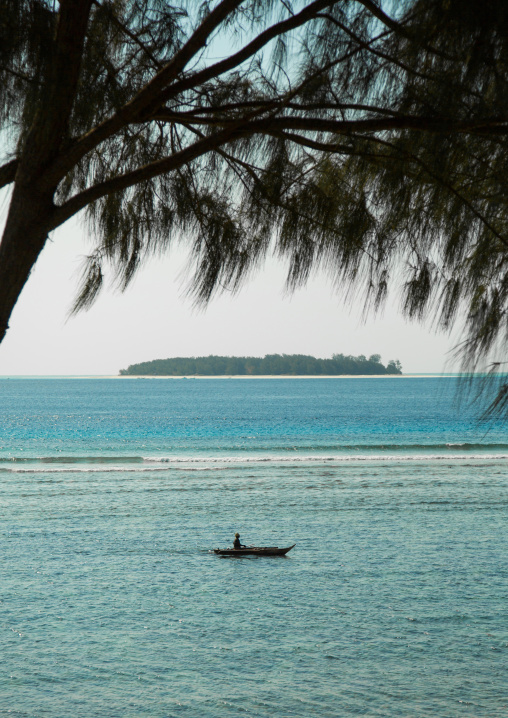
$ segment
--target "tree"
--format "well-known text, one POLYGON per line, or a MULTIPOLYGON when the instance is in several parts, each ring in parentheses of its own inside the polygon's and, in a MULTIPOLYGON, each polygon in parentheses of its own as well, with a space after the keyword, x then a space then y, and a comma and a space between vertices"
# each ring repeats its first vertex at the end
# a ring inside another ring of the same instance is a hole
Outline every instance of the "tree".
POLYGON ((392 287, 401 291, 404 313, 419 320, 430 313, 442 329, 449 329, 459 319, 464 322, 464 343, 459 347, 467 369, 503 351, 508 335, 507 223, 508 117, 508 5, 491 0, 225 0, 201 3, 191 0, 0 0, 0 124, 6 155, 0 170, 0 186, 11 186, 9 209, 0 247, 0 341, 5 334, 12 309, 50 233, 83 210, 97 243, 88 260, 75 310, 87 306, 99 294, 107 264, 126 287, 145 256, 168 249, 176 239, 190 243, 195 265, 193 287, 197 300, 207 301, 216 290, 238 288, 242 279, 272 251, 289 261, 288 286, 304 282, 315 265, 328 269, 344 291, 361 293, 368 307, 379 307, 392 287))
POLYGON ((402 367, 400 362, 401 361, 392 359, 388 361, 387 365, 387 369, 388 373, 393 374, 400 374, 402 369, 402 367))

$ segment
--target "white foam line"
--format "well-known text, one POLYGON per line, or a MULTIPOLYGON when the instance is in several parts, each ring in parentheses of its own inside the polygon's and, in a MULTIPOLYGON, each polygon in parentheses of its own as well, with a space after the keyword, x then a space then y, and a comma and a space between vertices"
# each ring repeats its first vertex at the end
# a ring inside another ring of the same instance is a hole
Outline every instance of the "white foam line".
POLYGON ((126 466, 100 466, 76 468, 75 465, 67 467, 23 468, 0 468, 1 473, 39 474, 70 473, 117 473, 154 472, 166 469, 194 471, 219 470, 226 465, 237 465, 257 463, 286 464, 324 463, 333 464, 378 462, 382 463, 429 462, 446 461, 461 461, 469 463, 473 461, 485 461, 508 460, 508 454, 438 454, 432 455, 374 455, 326 457, 259 457, 231 458, 225 457, 179 458, 145 459, 151 463, 159 464, 158 466, 144 467, 138 465, 126 466), (197 463, 201 466, 191 466, 197 463))
POLYGON ((161 471, 165 467, 144 467, 144 468, 132 466, 114 467, 108 466, 107 468, 98 466, 93 468, 68 468, 64 467, 54 468, 25 468, 21 469, 3 468, 0 471, 4 473, 11 473, 22 474, 26 473, 31 474, 78 473, 99 473, 122 472, 126 473, 139 472, 148 472, 161 471))
POLYGON ((384 462, 413 461, 426 461, 449 460, 508 459, 508 454, 472 454, 468 453, 458 454, 422 454, 405 455, 403 454, 377 455, 372 454, 331 456, 289 456, 277 457, 273 456, 253 457, 144 457, 144 461, 150 463, 179 464, 208 463, 212 464, 247 463, 312 463, 333 462, 337 463, 348 462, 380 461, 384 462))

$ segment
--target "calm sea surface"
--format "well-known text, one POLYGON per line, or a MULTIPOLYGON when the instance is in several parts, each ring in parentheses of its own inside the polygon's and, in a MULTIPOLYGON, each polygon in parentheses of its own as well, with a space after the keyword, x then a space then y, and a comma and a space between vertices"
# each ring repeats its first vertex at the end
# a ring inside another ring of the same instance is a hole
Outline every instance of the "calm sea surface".
POLYGON ((267 380, 17 379, 0 379, 0 716, 53 718, 250 716, 258 718, 379 716, 486 717, 508 716, 508 429, 498 425, 485 434, 468 411, 454 407, 454 379, 275 379, 267 380), (286 558, 221 558, 209 552, 213 547, 230 545, 237 529, 245 544, 296 546, 286 558))

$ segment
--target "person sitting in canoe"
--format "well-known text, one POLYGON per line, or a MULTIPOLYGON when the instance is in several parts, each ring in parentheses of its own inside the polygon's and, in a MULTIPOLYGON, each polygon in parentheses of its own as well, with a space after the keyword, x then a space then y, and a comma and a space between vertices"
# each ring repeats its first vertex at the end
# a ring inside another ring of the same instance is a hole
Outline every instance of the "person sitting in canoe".
POLYGON ((235 533, 235 538, 233 544, 233 548, 236 549, 243 549, 247 548, 245 545, 241 544, 240 539, 240 535, 237 531, 237 533, 235 533))

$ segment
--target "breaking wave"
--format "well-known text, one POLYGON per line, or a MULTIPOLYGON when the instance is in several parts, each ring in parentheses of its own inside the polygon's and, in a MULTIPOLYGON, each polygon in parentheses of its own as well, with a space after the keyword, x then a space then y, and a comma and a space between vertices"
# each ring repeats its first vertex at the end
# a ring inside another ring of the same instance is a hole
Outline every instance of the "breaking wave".
POLYGON ((184 470, 188 471, 223 470, 229 466, 260 464, 291 464, 296 465, 313 464, 338 464, 367 462, 398 463, 402 462, 477 461, 508 460, 508 452, 500 452, 492 453, 492 447, 481 447, 488 450, 480 453, 463 450, 470 445, 465 445, 453 445, 454 451, 429 451, 429 447, 418 447, 420 451, 414 451, 415 447, 400 446, 399 451, 382 453, 378 453, 363 447, 363 453, 345 453, 313 455, 292 453, 283 455, 274 454, 210 456, 108 456, 76 456, 16 457, 0 459, 0 473, 87 473, 110 472, 151 472, 165 470, 184 470))

